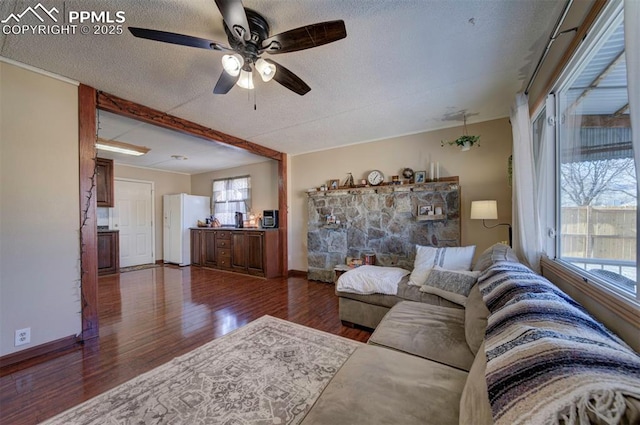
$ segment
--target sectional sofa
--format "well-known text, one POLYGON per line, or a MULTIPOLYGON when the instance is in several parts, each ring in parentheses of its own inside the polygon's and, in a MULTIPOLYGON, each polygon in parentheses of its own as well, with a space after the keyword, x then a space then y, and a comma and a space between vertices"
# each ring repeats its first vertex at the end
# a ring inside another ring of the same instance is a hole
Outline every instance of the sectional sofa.
POLYGON ((302 424, 475 424, 640 424, 640 356, 585 312, 579 305, 548 281, 516 261, 512 251, 504 246, 494 246, 483 253, 474 267, 479 274, 477 280, 457 306, 405 300, 400 293, 391 307, 392 298, 375 297, 377 304, 347 295, 342 298, 359 302, 358 314, 373 320, 381 307, 386 311, 367 344, 357 349, 337 373, 304 419, 302 424))

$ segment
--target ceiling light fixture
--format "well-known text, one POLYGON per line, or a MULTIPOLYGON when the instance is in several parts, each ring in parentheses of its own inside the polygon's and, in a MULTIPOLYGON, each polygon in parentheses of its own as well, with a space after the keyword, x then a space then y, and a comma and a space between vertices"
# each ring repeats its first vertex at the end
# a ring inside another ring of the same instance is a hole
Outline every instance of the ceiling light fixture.
POLYGON ((222 65, 225 72, 233 77, 238 77, 236 84, 240 87, 251 90, 254 89, 252 70, 251 63, 253 63, 257 72, 265 83, 274 78, 276 71, 276 65, 261 58, 254 61, 252 60, 245 61, 240 54, 228 54, 222 56, 222 65))
POLYGON ((145 147, 134 145, 128 143, 100 138, 97 138, 95 145, 96 148, 102 150, 119 153, 130 155, 139 156, 143 155, 149 152, 151 149, 145 147))
POLYGON ((252 78, 252 71, 249 65, 245 63, 245 65, 240 72, 240 75, 236 84, 240 87, 251 90, 254 89, 254 86, 252 78))
POLYGON ((255 63, 256 70, 260 75, 263 81, 266 82, 270 81, 274 77, 276 70, 275 64, 268 62, 260 57, 255 63))
POLYGON ((244 64, 243 58, 238 54, 231 55, 223 55, 222 60, 223 69, 230 75, 234 77, 238 76, 244 64))

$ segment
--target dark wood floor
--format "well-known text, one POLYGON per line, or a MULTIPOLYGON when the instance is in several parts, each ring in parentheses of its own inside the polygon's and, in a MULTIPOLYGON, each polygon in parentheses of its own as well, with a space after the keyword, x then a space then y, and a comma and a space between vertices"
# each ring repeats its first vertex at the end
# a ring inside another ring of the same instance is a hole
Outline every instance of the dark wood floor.
POLYGON ((99 301, 100 337, 78 348, 39 363, 33 362, 5 369, 0 379, 0 424, 35 424, 118 385, 266 314, 363 342, 369 338, 370 332, 343 326, 338 317, 338 301, 332 284, 310 282, 303 278, 275 279, 268 280, 198 268, 159 267, 103 277, 99 280, 99 301))

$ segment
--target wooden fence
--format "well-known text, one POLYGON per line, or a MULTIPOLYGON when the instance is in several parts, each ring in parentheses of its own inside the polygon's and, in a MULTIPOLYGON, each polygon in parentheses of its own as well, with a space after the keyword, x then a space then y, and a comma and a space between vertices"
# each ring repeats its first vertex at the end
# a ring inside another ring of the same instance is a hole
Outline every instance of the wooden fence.
POLYGON ((561 219, 562 257, 568 257, 604 259, 636 261, 636 239, 637 235, 636 220, 636 207, 562 207, 561 219))

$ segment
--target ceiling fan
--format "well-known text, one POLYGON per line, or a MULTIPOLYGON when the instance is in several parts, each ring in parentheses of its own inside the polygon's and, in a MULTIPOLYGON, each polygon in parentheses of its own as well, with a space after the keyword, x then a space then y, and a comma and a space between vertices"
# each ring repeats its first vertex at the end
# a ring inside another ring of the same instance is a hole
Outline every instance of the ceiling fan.
POLYGON ((222 57, 223 71, 218 80, 213 91, 216 94, 226 94, 236 84, 244 88, 253 89, 252 65, 265 82, 273 79, 285 87, 300 95, 305 94, 312 89, 301 79, 285 67, 270 59, 262 59, 262 53, 279 54, 307 49, 330 43, 345 38, 347 34, 344 21, 340 20, 323 22, 305 26, 269 36, 269 26, 265 18, 253 10, 244 8, 241 0, 215 0, 223 18, 225 31, 227 35, 229 46, 211 40, 169 32, 135 27, 127 28, 135 37, 193 47, 228 52, 222 57))

